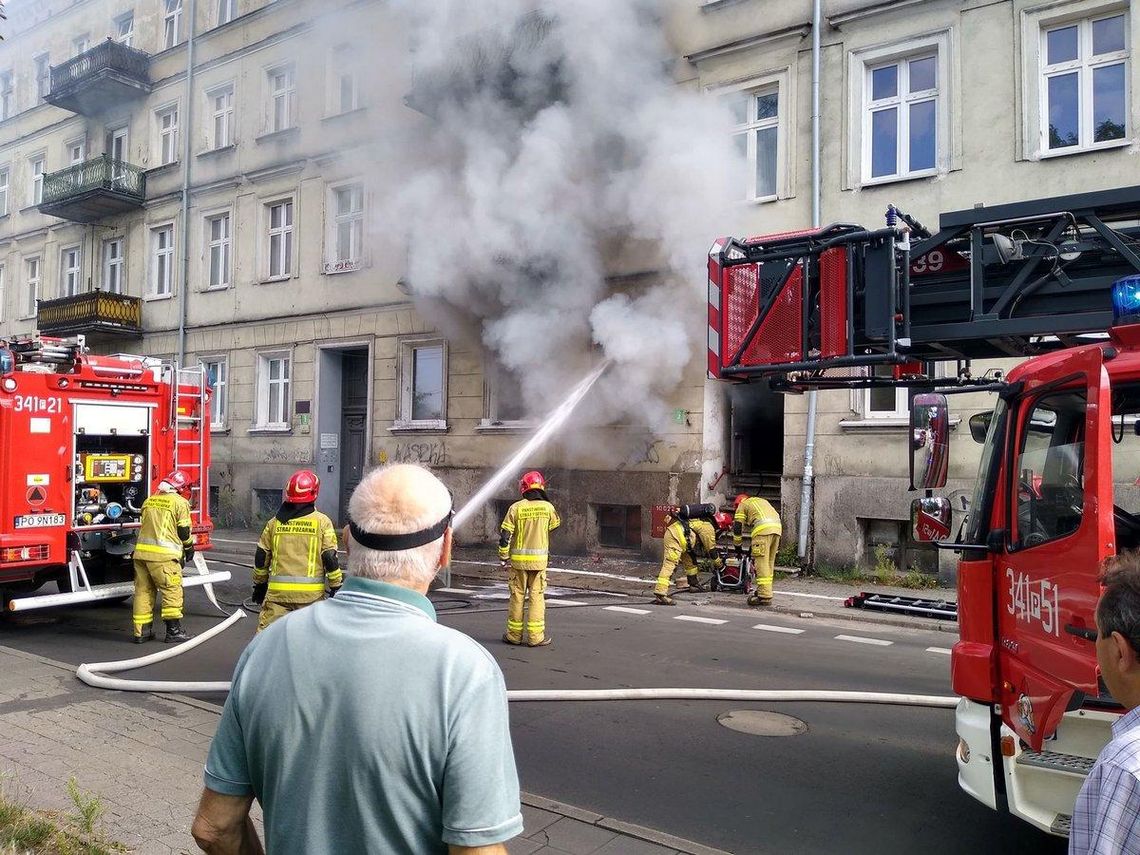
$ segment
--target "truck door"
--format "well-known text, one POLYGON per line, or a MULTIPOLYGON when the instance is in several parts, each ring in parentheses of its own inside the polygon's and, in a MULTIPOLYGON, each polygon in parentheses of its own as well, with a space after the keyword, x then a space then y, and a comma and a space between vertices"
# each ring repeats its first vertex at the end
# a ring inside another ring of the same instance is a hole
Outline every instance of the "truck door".
POLYGON ((1098 575, 1101 562, 1114 551, 1111 457, 1111 395, 1100 348, 1075 354, 1040 372, 1028 383, 1017 403, 1016 427, 1010 438, 1007 472, 1010 522, 1006 547, 998 562, 998 619, 1003 718, 1034 750, 1040 751, 1043 739, 1052 734, 1069 704, 1080 700, 1075 692, 1097 695, 1098 677, 1094 645, 1065 628, 1094 628, 1093 610, 1099 593, 1098 575))

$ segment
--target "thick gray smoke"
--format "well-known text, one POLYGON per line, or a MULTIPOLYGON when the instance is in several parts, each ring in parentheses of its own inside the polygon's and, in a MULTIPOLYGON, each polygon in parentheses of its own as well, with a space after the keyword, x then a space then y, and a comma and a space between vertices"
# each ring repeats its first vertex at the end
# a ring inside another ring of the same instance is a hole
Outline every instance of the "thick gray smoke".
POLYGON ((674 82, 671 70, 677 59, 663 35, 661 2, 634 0, 400 0, 394 4, 411 33, 414 82, 407 102, 428 117, 409 149, 400 188, 387 207, 386 227, 406 230, 409 240, 408 279, 417 297, 443 302, 474 320, 484 347, 520 380, 527 409, 538 415, 553 406, 604 353, 616 362, 596 393, 603 406, 602 418, 655 426, 666 419, 666 398, 705 341, 705 252, 725 221, 733 154, 726 115, 714 100, 674 82))

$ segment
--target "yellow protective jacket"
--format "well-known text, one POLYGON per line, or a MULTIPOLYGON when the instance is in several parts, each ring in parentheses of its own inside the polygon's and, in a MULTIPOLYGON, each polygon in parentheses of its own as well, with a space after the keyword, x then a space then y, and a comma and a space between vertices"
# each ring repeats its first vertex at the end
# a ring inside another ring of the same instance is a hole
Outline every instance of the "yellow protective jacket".
POLYGON ((185 550, 193 546, 191 534, 190 505, 186 499, 175 493, 155 493, 147 498, 142 505, 141 523, 134 552, 134 558, 145 561, 160 562, 181 559, 185 550))
POLYGON ((665 530, 663 542, 664 549, 663 568, 671 572, 679 562, 688 570, 696 568, 698 561, 709 559, 715 563, 720 560, 715 554, 716 532, 712 524, 706 520, 694 519, 688 521, 688 535, 683 521, 675 519, 665 530))
POLYGON ((256 584, 268 582, 267 600, 283 603, 304 603, 323 599, 326 585, 334 589, 342 585, 343 573, 336 561, 337 538, 334 526, 329 517, 315 510, 292 517, 286 508, 267 523, 259 539, 253 578, 256 584))
POLYGON ((524 498, 511 505, 501 525, 499 552, 500 560, 509 560, 514 570, 538 571, 547 569, 549 555, 549 533, 560 525, 560 519, 554 506, 546 499, 528 499, 524 498))
POLYGON ((768 501, 759 497, 749 497, 742 502, 736 510, 734 517, 733 536, 734 545, 741 546, 744 532, 748 531, 751 537, 755 538, 762 535, 782 533, 782 527, 779 515, 768 501))

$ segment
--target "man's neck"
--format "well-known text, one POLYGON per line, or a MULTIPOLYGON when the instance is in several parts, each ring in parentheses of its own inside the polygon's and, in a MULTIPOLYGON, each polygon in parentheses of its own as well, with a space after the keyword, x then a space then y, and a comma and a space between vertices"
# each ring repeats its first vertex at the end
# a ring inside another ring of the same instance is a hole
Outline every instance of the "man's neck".
POLYGON ((430 587, 430 583, 424 584, 403 578, 385 578, 380 581, 411 590, 421 595, 426 596, 430 587))

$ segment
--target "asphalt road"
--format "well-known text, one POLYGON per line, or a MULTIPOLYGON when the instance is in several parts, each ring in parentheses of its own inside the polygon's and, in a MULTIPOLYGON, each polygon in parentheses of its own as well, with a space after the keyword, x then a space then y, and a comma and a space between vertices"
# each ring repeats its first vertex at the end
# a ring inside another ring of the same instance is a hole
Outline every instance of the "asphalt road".
MULTIPOLYGON (((636 701, 513 704, 512 730, 522 786, 528 791, 733 852, 884 853, 1064 852, 1064 842, 981 807, 957 788, 952 711, 879 706, 636 701), (798 718, 807 728, 799 735, 771 737, 733 731, 718 723, 718 715, 745 709, 769 710, 798 718)), ((688 603, 674 609, 654 608, 631 599, 566 591, 562 597, 585 605, 551 606, 547 621, 556 641, 549 648, 529 649, 503 645, 505 593, 501 587, 468 593, 434 593, 442 620, 485 644, 501 663, 509 689, 667 687, 837 689, 949 695, 948 634, 888 627, 873 622, 823 621, 688 603), (835 638, 840 634, 889 644, 835 638), (758 623, 786 631, 754 628, 758 623)), ((129 643, 129 606, 124 604, 53 611, 0 620, 0 643, 75 664, 134 656, 142 651, 129 643)), ((130 676, 190 680, 225 680, 256 625, 250 618, 198 650, 130 676)), ((192 632, 200 632, 218 620, 200 592, 190 592, 186 622, 192 632)), ((235 603, 249 588, 235 583, 219 593, 235 603)))

